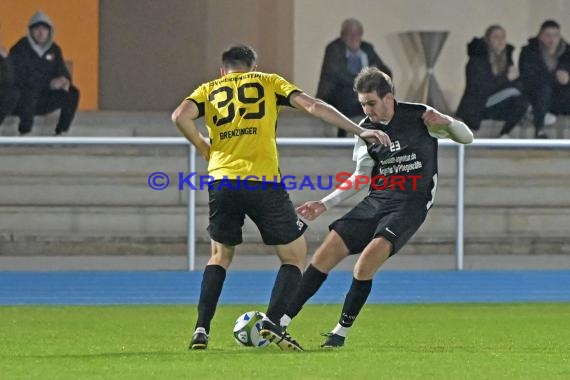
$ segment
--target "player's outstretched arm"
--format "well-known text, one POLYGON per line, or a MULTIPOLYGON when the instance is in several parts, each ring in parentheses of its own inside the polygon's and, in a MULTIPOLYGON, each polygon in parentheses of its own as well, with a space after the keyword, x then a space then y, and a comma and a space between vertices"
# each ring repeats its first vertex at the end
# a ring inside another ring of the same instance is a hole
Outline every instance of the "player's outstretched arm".
POLYGON ((473 142, 473 134, 466 124, 440 112, 432 108, 428 108, 428 110, 421 116, 428 129, 431 136, 438 138, 449 138, 456 142, 464 144, 469 144, 473 142))
POLYGON ((296 108, 306 112, 328 123, 352 133, 371 143, 378 143, 386 146, 390 146, 390 140, 387 134, 378 130, 367 130, 358 126, 332 106, 322 100, 314 98, 302 92, 296 92, 291 96, 290 103, 296 108))
POLYGON ((199 109, 193 101, 185 100, 173 112, 171 117, 173 122, 181 132, 196 148, 202 157, 208 161, 210 156, 210 146, 209 139, 203 136, 195 125, 194 120, 199 117, 199 109))

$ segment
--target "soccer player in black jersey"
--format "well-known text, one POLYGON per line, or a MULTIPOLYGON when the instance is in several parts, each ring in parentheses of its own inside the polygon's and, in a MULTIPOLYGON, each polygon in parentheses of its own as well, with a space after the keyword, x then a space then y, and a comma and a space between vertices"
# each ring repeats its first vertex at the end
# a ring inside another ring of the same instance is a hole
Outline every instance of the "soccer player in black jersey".
POLYGON ((319 201, 308 202, 298 207, 297 212, 308 220, 313 220, 330 208, 358 192, 354 184, 359 175, 372 179, 368 195, 344 216, 330 224, 330 232, 312 258, 311 263, 305 271, 298 291, 281 320, 281 326, 287 326, 311 296, 315 294, 335 266, 348 255, 361 254, 354 268, 352 284, 346 296, 340 319, 335 328, 328 334, 322 347, 339 347, 344 345, 345 338, 371 291, 373 277, 387 259, 398 252, 419 228, 433 203, 437 184, 437 138, 449 138, 459 143, 468 144, 473 141, 473 135, 465 124, 424 104, 398 102, 394 99, 392 82, 389 76, 376 68, 364 68, 356 78, 354 87, 366 116, 359 125, 365 128, 384 131, 392 142, 387 146, 368 143, 357 137, 353 157, 356 162, 356 171, 338 189, 319 201))
POLYGON ((306 261, 306 244, 303 234, 307 226, 297 216, 293 205, 284 187, 280 185, 281 175, 279 168, 276 141, 276 125, 280 106, 292 106, 371 141, 389 145, 389 140, 384 132, 365 129, 355 124, 331 106, 306 94, 278 75, 256 71, 256 52, 248 46, 235 45, 222 54, 221 77, 201 85, 188 96, 173 113, 172 119, 181 132, 208 162, 208 173, 214 180, 209 190, 209 233, 211 238, 212 254, 203 274, 195 330, 190 343, 190 349, 207 349, 211 324, 226 275, 234 255, 235 247, 242 242, 242 228, 245 216, 249 216, 259 229, 265 244, 273 246, 282 263, 276 278, 265 318, 262 322, 261 334, 283 349, 302 350, 301 346, 279 326, 279 318, 283 315, 287 301, 294 295, 299 284, 306 261), (194 120, 204 115, 209 137, 203 136, 196 127, 194 120), (263 178, 275 182, 270 184, 262 182, 263 178))

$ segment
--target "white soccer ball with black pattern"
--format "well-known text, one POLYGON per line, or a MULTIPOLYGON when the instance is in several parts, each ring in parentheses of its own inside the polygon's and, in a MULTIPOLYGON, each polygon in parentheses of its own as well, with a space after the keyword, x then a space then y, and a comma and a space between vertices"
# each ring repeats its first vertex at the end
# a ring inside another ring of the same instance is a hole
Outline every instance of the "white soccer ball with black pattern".
POLYGON ((249 311, 239 316, 234 325, 233 334, 235 341, 241 346, 261 348, 266 346, 271 342, 260 335, 261 322, 265 315, 264 313, 257 311, 249 311))

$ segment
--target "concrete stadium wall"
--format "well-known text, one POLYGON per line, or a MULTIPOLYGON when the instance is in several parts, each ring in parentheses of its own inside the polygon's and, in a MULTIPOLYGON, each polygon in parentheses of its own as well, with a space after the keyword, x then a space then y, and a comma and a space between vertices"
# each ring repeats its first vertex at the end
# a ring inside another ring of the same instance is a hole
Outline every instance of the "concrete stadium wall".
POLYGON ((238 42, 253 45, 260 55, 259 66, 261 70, 279 72, 287 76, 292 76, 293 58, 293 41, 291 32, 293 25, 293 0, 274 2, 259 0, 232 1, 228 0, 205 1, 201 0, 169 0, 166 7, 162 2, 149 0, 101 0, 101 58, 100 73, 101 79, 100 108, 104 110, 127 110, 142 111, 171 110, 200 83, 218 77, 221 52, 230 45, 238 42))

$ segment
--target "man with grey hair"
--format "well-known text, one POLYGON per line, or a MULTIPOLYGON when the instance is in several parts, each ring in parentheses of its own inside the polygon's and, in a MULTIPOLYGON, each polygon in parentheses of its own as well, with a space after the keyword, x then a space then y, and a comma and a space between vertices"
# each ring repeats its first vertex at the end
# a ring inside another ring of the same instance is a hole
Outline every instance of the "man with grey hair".
MULTIPOLYGON (((352 119, 360 119, 363 115, 357 96, 353 89, 354 79, 363 67, 375 66, 392 77, 392 72, 384 63, 374 49, 373 45, 362 40, 364 30, 361 22, 353 18, 348 18, 342 22, 340 37, 336 39, 327 45, 323 62, 316 96, 335 107, 346 116, 352 119)), ((337 137, 346 137, 346 131, 338 129, 337 137)))

